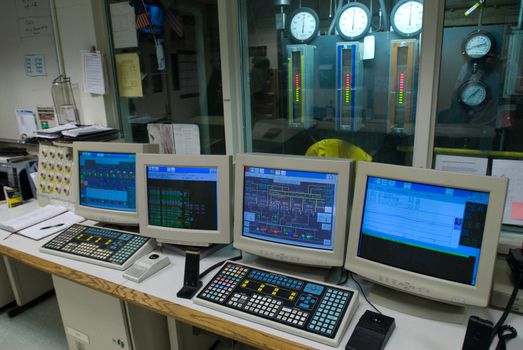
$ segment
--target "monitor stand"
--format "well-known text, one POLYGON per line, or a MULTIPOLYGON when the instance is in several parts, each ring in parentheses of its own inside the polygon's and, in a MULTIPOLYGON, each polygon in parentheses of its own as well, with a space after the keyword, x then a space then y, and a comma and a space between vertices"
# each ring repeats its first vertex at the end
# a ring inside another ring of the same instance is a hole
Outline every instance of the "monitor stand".
POLYGON ((213 244, 207 247, 192 247, 180 245, 170 244, 161 243, 161 246, 166 248, 167 250, 171 251, 180 255, 186 255, 187 249, 198 250, 199 252, 199 258, 202 259, 213 254, 228 245, 224 244, 213 244))
POLYGON ((433 320, 460 324, 464 324, 466 319, 465 308, 462 306, 452 305, 419 297, 411 294, 374 284, 369 290, 369 298, 372 302, 397 311, 419 317, 433 320))
POLYGON ((325 282, 335 280, 333 276, 336 275, 338 269, 306 266, 293 264, 288 262, 284 262, 258 257, 257 257, 252 260, 243 258, 242 261, 259 268, 273 271, 288 275, 293 275, 307 279, 321 282, 325 282))

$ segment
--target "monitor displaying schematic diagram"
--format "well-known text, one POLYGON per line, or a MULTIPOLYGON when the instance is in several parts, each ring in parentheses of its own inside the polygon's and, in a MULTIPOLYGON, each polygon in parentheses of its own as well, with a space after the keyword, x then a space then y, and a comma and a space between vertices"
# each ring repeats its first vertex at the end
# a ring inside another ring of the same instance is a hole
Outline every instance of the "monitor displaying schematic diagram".
POLYGON ((343 256, 338 255, 344 251, 346 234, 346 215, 349 196, 349 182, 352 164, 350 160, 337 160, 269 155, 240 154, 237 158, 235 184, 236 189, 235 210, 236 215, 234 245, 238 248, 262 257, 299 264, 319 266, 339 266, 343 261, 343 256))

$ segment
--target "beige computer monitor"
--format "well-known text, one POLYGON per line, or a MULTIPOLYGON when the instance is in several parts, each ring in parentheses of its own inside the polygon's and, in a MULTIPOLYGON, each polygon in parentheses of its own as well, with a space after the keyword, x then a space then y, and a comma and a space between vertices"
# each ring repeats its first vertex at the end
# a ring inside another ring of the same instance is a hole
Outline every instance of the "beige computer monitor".
POLYGON ((158 153, 158 145, 150 144, 118 143, 108 142, 73 142, 73 190, 75 201, 75 213, 85 218, 101 222, 128 225, 138 225, 138 216, 136 204, 136 153, 158 153), (104 172, 115 171, 113 180, 108 181, 107 177, 102 176, 88 175, 94 169, 104 172), (98 158, 101 164, 95 164, 98 158), (106 161, 106 167, 100 166, 106 161), (124 176, 124 169, 129 169, 124 176), (84 163, 89 161, 91 165, 84 163))
POLYGON ((232 160, 230 156, 222 155, 168 155, 140 154, 137 158, 137 191, 140 231, 141 235, 154 238, 160 242, 190 246, 208 246, 212 244, 229 244, 232 240, 232 200, 233 196, 232 177, 232 160))
POLYGON ((487 306, 488 302, 507 187, 507 178, 480 176, 386 164, 359 162, 357 172, 345 268, 381 285, 424 298, 451 304, 487 306))
POLYGON ((343 266, 347 233, 348 212, 351 190, 352 160, 344 159, 333 159, 299 156, 262 154, 237 154, 235 168, 235 202, 234 247, 257 256, 292 264, 325 267, 343 266), (252 201, 261 201, 254 206, 252 201))

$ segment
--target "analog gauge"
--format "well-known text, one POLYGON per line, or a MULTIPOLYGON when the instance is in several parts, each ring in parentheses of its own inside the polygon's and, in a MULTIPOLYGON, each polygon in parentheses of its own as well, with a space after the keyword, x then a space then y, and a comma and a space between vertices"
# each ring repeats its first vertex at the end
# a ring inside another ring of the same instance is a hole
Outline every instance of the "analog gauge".
POLYGON ((290 35, 293 41, 301 43, 305 43, 309 42, 317 36, 319 29, 319 20, 318 16, 315 11, 309 8, 301 7, 294 11, 291 15, 289 25, 289 29, 290 35))
POLYGON ((366 35, 369 30, 371 24, 370 17, 370 11, 366 6, 360 3, 349 3, 342 8, 336 24, 336 29, 341 37, 346 40, 357 40, 366 35))
POLYGON ((401 0, 393 7, 391 18, 391 23, 394 31, 400 35, 406 37, 411 37, 420 33, 422 28, 423 12, 423 1, 419 0, 401 0))
POLYGON ((482 58, 486 56, 490 53, 494 51, 494 41, 492 36, 487 32, 478 30, 470 33, 464 40, 462 44, 462 52, 467 58, 472 59, 478 59, 482 58))
POLYGON ((459 87, 458 96, 458 101, 467 107, 472 108, 478 108, 485 104, 487 100, 488 96, 488 91, 486 85, 480 81, 467 81, 459 87))

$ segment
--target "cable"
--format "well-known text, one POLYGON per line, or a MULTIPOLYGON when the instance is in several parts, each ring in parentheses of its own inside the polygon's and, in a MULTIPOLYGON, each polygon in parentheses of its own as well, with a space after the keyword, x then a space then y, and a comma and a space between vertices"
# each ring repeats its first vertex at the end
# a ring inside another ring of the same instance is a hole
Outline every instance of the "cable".
POLYGON ((220 266, 225 262, 229 260, 230 261, 236 261, 242 259, 242 254, 240 251, 240 255, 232 258, 226 259, 217 263, 206 269, 206 270, 199 274, 199 279, 201 279, 210 272, 216 268, 220 266))
POLYGON ((515 328, 511 326, 505 325, 500 328, 500 329, 497 334, 499 339, 499 341, 497 345, 495 350, 506 350, 506 343, 517 336, 517 332, 515 328))
POLYGON ((342 271, 342 275, 340 277, 342 280, 335 284, 340 285, 344 285, 347 281, 349 277, 349 274, 347 270, 343 269, 342 271))
POLYGON ((383 315, 381 311, 378 309, 377 309, 375 305, 369 301, 360 284, 355 278, 352 272, 350 271, 349 270, 349 275, 351 278, 357 285, 360 291, 364 298, 371 307, 377 312, 381 315, 383 315))
POLYGON ((500 340, 496 349, 505 349, 506 347, 505 342, 513 338, 510 333, 508 334, 504 334, 506 330, 512 328, 517 335, 516 330, 509 326, 505 326, 504 323, 510 312, 515 301, 517 294, 519 290, 519 285, 520 281, 519 274, 514 274, 515 279, 514 284, 514 289, 512 293, 505 309, 501 317, 498 321, 493 328, 490 339, 490 345, 497 335, 500 340))

